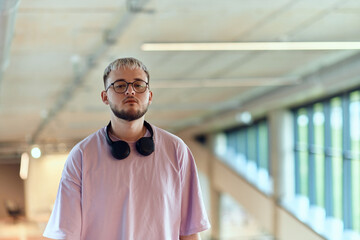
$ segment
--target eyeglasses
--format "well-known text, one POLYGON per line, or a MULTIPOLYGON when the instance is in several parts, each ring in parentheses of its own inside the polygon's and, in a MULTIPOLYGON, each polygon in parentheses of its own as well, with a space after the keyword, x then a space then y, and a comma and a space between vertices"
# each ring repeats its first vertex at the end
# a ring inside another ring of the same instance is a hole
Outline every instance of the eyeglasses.
POLYGON ((112 85, 114 90, 117 93, 125 93, 130 85, 132 85, 133 90, 138 93, 142 93, 145 92, 148 87, 148 83, 142 80, 137 80, 131 83, 127 82, 124 80, 116 80, 116 81, 112 83, 107 87, 105 91, 107 91, 112 85))

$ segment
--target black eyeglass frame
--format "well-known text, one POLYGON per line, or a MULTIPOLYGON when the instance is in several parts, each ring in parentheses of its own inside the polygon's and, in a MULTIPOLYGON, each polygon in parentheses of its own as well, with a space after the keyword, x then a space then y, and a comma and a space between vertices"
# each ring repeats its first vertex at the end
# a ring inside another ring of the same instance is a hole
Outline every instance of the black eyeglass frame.
POLYGON ((131 85, 133 89, 136 93, 144 93, 149 87, 149 83, 143 80, 138 79, 133 82, 128 82, 124 80, 120 79, 118 80, 117 80, 110 84, 105 90, 107 92, 110 87, 112 86, 115 92, 118 93, 125 93, 128 89, 129 85, 131 85), (115 90, 114 84, 119 83, 117 82, 122 82, 126 83, 126 87, 124 91, 123 92, 119 92, 115 90), (141 92, 137 91, 133 84, 137 82, 142 82, 146 84, 146 86, 144 90, 144 91, 141 92))

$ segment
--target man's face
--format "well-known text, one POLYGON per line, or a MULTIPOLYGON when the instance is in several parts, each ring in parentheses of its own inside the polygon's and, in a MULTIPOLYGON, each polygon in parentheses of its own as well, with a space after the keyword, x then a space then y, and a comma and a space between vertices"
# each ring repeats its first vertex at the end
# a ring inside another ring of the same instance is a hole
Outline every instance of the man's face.
MULTIPOLYGON (((132 121, 143 117, 152 101, 152 92, 148 89, 142 93, 135 92, 132 85, 129 85, 127 90, 123 93, 119 93, 115 92, 112 86, 106 91, 102 91, 102 99, 104 103, 109 105, 114 115, 119 118, 128 121, 132 121)), ((123 80, 129 83, 132 83, 137 80, 142 80, 148 82, 147 76, 143 70, 139 68, 133 69, 133 70, 125 68, 126 69, 119 69, 111 71, 108 77, 106 86, 108 87, 109 85, 118 80, 123 80)))

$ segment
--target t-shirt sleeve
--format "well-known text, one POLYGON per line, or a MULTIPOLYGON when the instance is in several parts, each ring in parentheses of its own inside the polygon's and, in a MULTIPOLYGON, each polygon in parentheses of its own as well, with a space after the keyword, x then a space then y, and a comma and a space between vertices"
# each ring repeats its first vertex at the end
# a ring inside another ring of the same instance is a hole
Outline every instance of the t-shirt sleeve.
POLYGON ((80 239, 81 225, 81 186, 82 182, 81 173, 81 165, 82 155, 80 150, 73 149, 70 153, 68 158, 66 161, 60 182, 57 195, 52 213, 49 220, 43 235, 44 237, 56 239, 78 240, 80 239))
POLYGON ((210 224, 208 218, 203 202, 201 190, 200 186, 195 162, 192 154, 186 144, 179 158, 181 166, 180 171, 182 184, 181 211, 181 220, 180 235, 183 236, 194 234, 205 230, 210 228, 210 224))

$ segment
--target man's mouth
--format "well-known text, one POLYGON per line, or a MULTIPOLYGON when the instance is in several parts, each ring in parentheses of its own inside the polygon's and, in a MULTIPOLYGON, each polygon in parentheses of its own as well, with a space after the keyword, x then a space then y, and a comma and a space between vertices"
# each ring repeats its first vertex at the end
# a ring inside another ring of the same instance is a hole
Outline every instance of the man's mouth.
POLYGON ((124 103, 138 103, 138 102, 135 98, 129 97, 131 98, 126 98, 124 101, 124 103))

